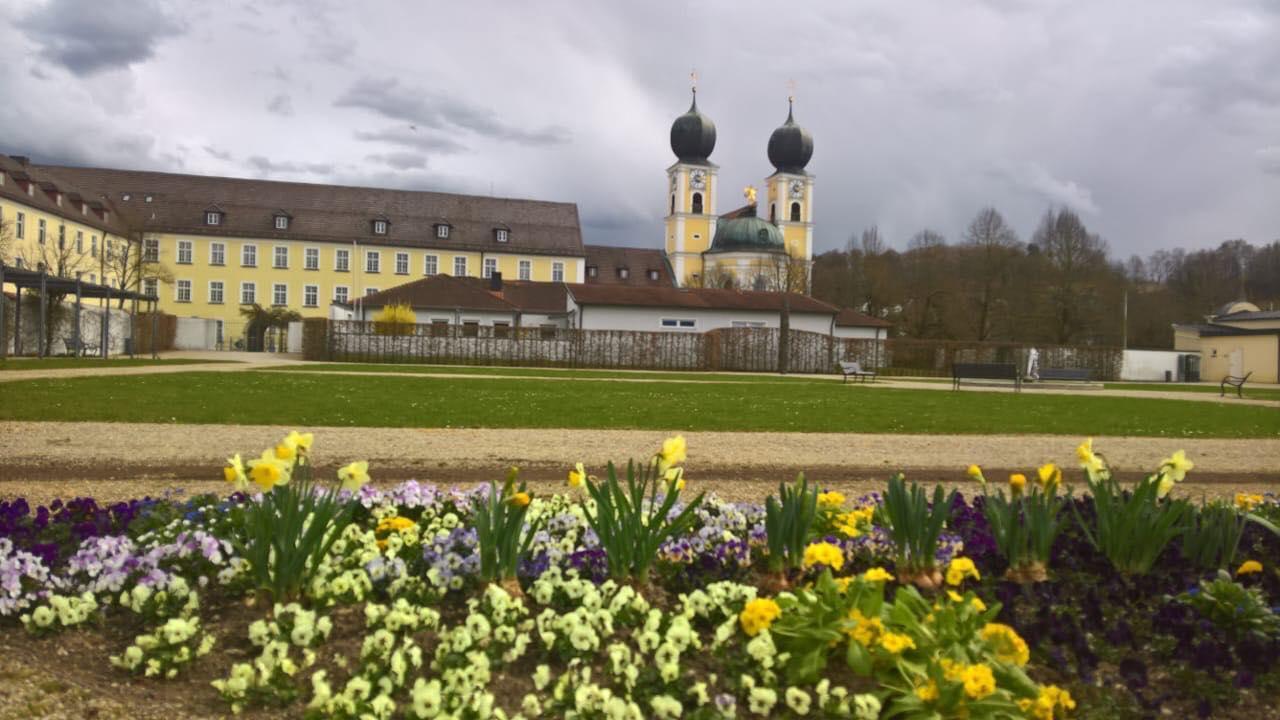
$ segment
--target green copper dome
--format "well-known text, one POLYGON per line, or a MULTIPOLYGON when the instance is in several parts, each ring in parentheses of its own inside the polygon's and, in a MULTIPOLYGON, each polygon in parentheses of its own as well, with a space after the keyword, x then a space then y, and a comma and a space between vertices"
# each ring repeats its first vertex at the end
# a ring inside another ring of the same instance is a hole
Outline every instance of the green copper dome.
POLYGON ((712 244, 707 252, 712 253, 737 252, 785 252, 783 235, 777 226, 756 216, 753 206, 748 214, 727 219, 721 219, 718 223, 712 244))

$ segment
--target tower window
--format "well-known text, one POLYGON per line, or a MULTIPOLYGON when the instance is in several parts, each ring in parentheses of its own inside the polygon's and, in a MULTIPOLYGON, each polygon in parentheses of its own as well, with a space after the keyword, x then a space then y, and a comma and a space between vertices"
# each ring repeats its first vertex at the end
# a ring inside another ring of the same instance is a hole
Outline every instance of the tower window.
POLYGON ((673 193, 670 200, 670 209, 669 214, 675 214, 675 205, 676 199, 673 193))
POLYGON ((703 197, 701 193, 694 192, 692 196, 692 205, 691 210, 693 214, 703 214, 703 197))
POLYGON ((793 222, 801 222, 801 207, 799 202, 792 202, 790 210, 790 220, 793 222))
POLYGON ((770 222, 776 222, 776 203, 770 203, 769 218, 770 222))

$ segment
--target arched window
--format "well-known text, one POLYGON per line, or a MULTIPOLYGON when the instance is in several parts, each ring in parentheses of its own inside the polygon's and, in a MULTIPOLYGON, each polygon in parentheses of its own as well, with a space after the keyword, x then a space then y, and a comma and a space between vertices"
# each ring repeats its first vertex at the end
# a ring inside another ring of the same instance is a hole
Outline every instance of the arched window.
POLYGON ((801 221, 801 207, 799 202, 792 202, 790 210, 790 220, 793 222, 797 222, 801 221))
POLYGON ((692 203, 691 212, 694 214, 703 214, 703 197, 701 193, 695 192, 692 196, 692 203))
POLYGON ((771 202, 770 206, 769 217, 770 222, 776 222, 776 204, 771 202))
POLYGON ((669 214, 674 214, 675 210, 675 203, 676 199, 673 193, 670 200, 670 210, 669 214))

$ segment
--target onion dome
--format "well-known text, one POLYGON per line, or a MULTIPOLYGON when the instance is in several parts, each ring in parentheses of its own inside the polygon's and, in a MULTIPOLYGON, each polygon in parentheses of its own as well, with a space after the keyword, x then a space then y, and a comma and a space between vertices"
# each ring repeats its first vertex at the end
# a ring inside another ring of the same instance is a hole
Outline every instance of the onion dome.
POLYGON ((732 217, 722 217, 717 224, 716 231, 708 253, 743 252, 785 252, 785 248, 782 233, 776 225, 756 216, 754 205, 750 205, 734 213, 732 217))
POLYGON ((811 158, 813 151, 813 140, 811 134, 794 121, 790 99, 789 101, 789 112, 785 123, 773 132, 768 143, 768 158, 778 172, 806 175, 804 168, 811 158))
POLYGON ((715 124, 706 116, 699 112, 696 103, 696 90, 695 90, 692 104, 688 112, 678 117, 673 123, 670 133, 670 144, 673 152, 681 162, 697 164, 709 164, 708 159, 715 146, 716 138, 715 124))

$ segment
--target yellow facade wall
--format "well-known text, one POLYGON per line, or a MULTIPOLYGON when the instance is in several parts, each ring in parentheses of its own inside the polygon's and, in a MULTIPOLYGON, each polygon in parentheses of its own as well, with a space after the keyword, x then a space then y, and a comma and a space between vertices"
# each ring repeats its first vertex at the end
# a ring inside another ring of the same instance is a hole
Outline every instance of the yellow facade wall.
POLYGON ((1271 335, 1201 337, 1201 378, 1206 381, 1217 382, 1229 374, 1253 372, 1249 382, 1276 383, 1280 374, 1280 337, 1272 334, 1271 335), (1238 367, 1233 367, 1233 356, 1238 353, 1238 367))
POLYGON ((73 208, 67 207, 67 216, 62 216, 3 197, 0 201, 0 214, 7 232, 6 257, 0 258, 8 265, 16 265, 20 258, 27 269, 35 269, 36 263, 43 261, 50 263, 50 272, 57 272, 56 263, 60 253, 68 278, 79 272, 84 281, 118 286, 118 273, 109 265, 105 251, 109 244, 112 249, 122 248, 127 241, 123 236, 108 232, 74 219, 78 212, 73 208), (64 233, 66 248, 61 253, 57 250, 60 232, 64 233), (45 245, 40 244, 40 226, 43 221, 45 232, 45 245), (19 212, 22 217, 22 237, 18 236, 19 212), (81 249, 77 251, 76 244, 79 239, 81 249))

